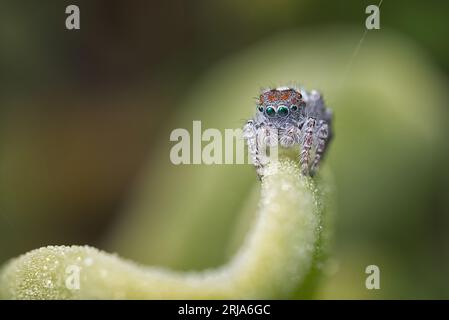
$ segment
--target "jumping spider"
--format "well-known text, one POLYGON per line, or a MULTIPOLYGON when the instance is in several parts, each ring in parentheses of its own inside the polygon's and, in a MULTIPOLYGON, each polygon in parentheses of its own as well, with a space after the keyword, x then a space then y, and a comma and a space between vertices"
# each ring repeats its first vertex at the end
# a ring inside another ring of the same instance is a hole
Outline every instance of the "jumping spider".
POLYGON ((261 148, 270 147, 279 145, 284 148, 292 148, 297 147, 302 174, 313 176, 316 172, 332 136, 331 125, 332 115, 331 110, 326 107, 320 93, 314 90, 309 92, 289 87, 278 87, 280 88, 263 90, 258 98, 256 105, 257 111, 253 119, 247 121, 243 129, 245 139, 249 147, 249 152, 259 177, 263 177, 263 169, 268 162, 268 158, 261 148))

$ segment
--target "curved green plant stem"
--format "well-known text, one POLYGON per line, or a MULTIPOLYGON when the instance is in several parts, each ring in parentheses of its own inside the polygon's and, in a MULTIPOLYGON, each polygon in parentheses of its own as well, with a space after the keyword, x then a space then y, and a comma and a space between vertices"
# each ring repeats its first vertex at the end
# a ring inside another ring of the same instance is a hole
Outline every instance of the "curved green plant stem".
POLYGON ((291 296, 298 287, 304 283, 306 275, 310 272, 315 255, 316 256, 321 235, 323 207, 322 202, 322 194, 313 179, 302 176, 296 162, 284 157, 268 167, 262 182, 259 209, 251 228, 241 248, 231 261, 219 268, 200 272, 178 272, 152 267, 144 267, 118 257, 87 246, 51 246, 32 251, 9 262, 0 273, 0 298, 27 299, 172 299, 285 298, 291 296), (79 288, 75 285, 79 273, 79 288))

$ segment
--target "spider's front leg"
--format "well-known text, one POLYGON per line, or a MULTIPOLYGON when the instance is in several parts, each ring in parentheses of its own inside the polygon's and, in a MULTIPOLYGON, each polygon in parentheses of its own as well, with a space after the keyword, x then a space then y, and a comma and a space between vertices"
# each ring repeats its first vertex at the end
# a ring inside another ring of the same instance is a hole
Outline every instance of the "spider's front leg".
POLYGON ((249 151, 250 156, 254 166, 255 166, 258 177, 261 179, 263 175, 263 171, 265 166, 269 161, 267 154, 267 146, 273 146, 277 144, 277 131, 270 126, 263 124, 258 125, 252 120, 248 120, 243 129, 243 136, 247 143, 249 151))
POLYGON ((329 128, 328 123, 324 120, 320 120, 318 126, 318 128, 315 135, 316 136, 314 140, 315 148, 315 156, 311 169, 311 175, 314 175, 323 156, 326 150, 328 144, 329 136, 329 128))
POLYGON ((300 145, 300 162, 301 170, 302 174, 306 175, 310 174, 309 173, 310 151, 313 143, 313 135, 315 128, 316 120, 313 118, 308 118, 305 122, 302 128, 303 133, 302 138, 300 145))

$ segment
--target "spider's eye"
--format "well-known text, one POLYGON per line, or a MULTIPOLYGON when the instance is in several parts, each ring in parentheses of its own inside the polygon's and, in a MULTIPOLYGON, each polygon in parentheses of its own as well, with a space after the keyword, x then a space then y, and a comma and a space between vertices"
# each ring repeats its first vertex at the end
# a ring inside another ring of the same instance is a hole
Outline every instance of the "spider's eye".
POLYGON ((263 106, 258 106, 258 110, 261 112, 263 112, 263 106))
POLYGON ((297 105, 292 105, 291 108, 292 111, 297 111, 298 108, 297 105))
POLYGON ((266 108, 266 113, 269 117, 273 117, 274 116, 276 112, 274 108, 271 106, 270 106, 266 108))
POLYGON ((277 112, 280 115, 278 116, 284 117, 288 115, 289 111, 287 107, 282 105, 278 107, 277 112))

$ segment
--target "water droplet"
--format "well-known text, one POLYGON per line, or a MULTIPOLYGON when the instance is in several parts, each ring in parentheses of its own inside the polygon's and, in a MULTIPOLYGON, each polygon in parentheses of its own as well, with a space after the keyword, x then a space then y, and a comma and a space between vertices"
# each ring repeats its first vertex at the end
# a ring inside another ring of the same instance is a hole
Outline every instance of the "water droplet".
POLYGON ((87 257, 84 261, 84 264, 87 266, 91 266, 93 263, 93 259, 91 257, 87 257))
POLYGON ((44 287, 49 288, 53 288, 53 284, 52 280, 48 279, 44 282, 44 287))

